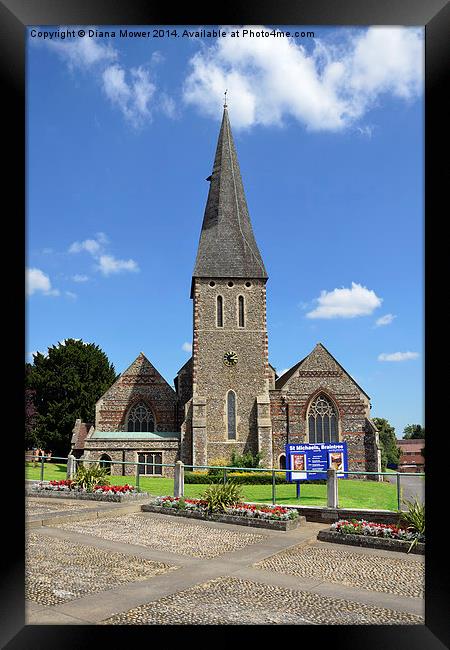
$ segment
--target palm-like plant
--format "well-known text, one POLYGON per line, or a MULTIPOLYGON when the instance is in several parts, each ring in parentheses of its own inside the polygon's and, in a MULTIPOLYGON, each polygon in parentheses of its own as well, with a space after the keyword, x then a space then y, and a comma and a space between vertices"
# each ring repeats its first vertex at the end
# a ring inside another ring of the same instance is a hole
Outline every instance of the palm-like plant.
POLYGON ((232 481, 229 481, 224 484, 210 484, 201 496, 201 498, 207 502, 209 512, 225 512, 226 507, 240 502, 242 498, 241 487, 232 481))
POLYGON ((99 464, 96 463, 89 466, 79 465, 74 481, 75 485, 91 493, 97 485, 109 485, 109 480, 106 468, 101 468, 99 464))
POLYGON ((406 525, 407 530, 416 534, 416 536, 409 547, 408 552, 410 552, 413 547, 416 546, 419 541, 425 537, 425 504, 421 502, 416 497, 412 500, 403 500, 403 503, 408 507, 407 511, 401 513, 400 519, 402 523, 406 525))

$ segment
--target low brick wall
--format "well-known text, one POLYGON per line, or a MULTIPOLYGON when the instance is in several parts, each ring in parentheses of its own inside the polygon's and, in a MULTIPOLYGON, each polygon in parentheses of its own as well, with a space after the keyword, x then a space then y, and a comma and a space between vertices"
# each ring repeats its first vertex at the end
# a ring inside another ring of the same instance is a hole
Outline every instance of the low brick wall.
POLYGON ((398 525, 400 516, 398 512, 383 510, 377 510, 333 508, 321 507, 295 506, 300 515, 304 515, 307 521, 319 523, 333 523, 342 519, 363 519, 372 522, 398 525))
MULTIPOLYGON (((316 537, 321 541, 336 543, 376 549, 402 552, 407 553, 410 546, 411 542, 400 540, 385 538, 387 539, 368 536, 348 534, 344 534, 334 531, 320 531, 316 537)), ((425 554, 425 544, 419 543, 411 548, 410 553, 421 554, 425 554)))
POLYGON ((176 509, 148 504, 142 505, 141 510, 145 512, 152 512, 177 516, 216 522, 276 530, 285 531, 295 529, 305 518, 299 517, 295 519, 282 521, 276 520, 269 520, 237 516, 233 515, 220 514, 208 515, 203 513, 176 509))
POLYGON ((79 500, 87 500, 107 502, 115 502, 119 503, 136 501, 145 498, 149 498, 149 494, 145 492, 142 492, 134 494, 104 494, 84 493, 72 491, 70 492, 62 491, 40 490, 42 491, 26 490, 26 497, 48 498, 79 500))

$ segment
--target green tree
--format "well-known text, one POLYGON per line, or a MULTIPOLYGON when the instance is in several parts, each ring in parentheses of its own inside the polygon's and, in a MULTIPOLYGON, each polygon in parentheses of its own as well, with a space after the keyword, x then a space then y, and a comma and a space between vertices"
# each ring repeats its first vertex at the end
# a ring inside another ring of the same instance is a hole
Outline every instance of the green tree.
POLYGON ((403 434, 404 432, 403 439, 425 439, 425 429, 422 425, 418 424, 408 424, 404 429, 403 434))
POLYGON ((381 467, 384 472, 388 464, 397 465, 401 454, 401 452, 396 443, 397 441, 395 434, 395 429, 385 418, 373 418, 372 420, 377 428, 379 435, 381 454, 381 467))
POLYGON ((38 440, 40 445, 53 451, 53 455, 66 456, 70 449, 70 442, 74 425, 77 417, 87 422, 94 422, 95 410, 95 403, 117 378, 114 368, 103 351, 96 345, 73 339, 66 339, 65 341, 49 348, 47 356, 37 352, 33 359, 33 364, 26 364, 26 391, 32 391, 33 401, 35 411, 31 428, 28 432, 27 439, 38 440))

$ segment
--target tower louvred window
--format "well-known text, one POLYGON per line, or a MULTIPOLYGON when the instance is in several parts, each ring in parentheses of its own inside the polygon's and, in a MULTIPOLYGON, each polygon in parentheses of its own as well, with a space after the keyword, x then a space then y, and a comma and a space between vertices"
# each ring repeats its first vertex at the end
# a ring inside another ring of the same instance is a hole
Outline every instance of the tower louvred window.
POLYGON ((220 295, 217 298, 217 326, 219 327, 223 327, 223 299, 220 295))
POLYGON ((143 403, 138 403, 129 410, 127 421, 127 430, 131 432, 153 432, 155 429, 154 417, 152 411, 143 403))
POLYGON ((244 305, 244 298, 243 296, 239 296, 238 301, 238 321, 239 327, 243 327, 245 326, 244 305))
POLYGON ((338 418, 336 410, 333 404, 324 394, 320 394, 314 399, 309 408, 308 415, 308 430, 310 443, 320 443, 339 442, 338 425, 338 418))

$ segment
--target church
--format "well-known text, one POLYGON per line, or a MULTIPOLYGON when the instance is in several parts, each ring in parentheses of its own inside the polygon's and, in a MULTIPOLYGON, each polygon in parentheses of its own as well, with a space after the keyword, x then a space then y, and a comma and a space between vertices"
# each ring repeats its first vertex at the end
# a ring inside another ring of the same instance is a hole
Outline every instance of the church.
POLYGON ((279 378, 269 362, 266 316, 266 288, 268 277, 252 228, 227 108, 225 103, 212 172, 208 179, 210 184, 192 277, 193 325, 192 357, 179 370, 172 387, 142 352, 97 402, 94 423, 75 422, 70 453, 91 460, 119 462, 111 467, 112 474, 134 474, 135 466, 118 463, 140 463, 140 474, 173 476, 173 465, 178 459, 191 466, 214 465, 218 459, 229 459, 233 450, 240 454, 248 451, 262 453, 262 467, 286 468, 285 447, 286 443, 347 442, 349 471, 380 472, 380 455, 378 433, 370 417, 370 397, 321 343, 279 378))

